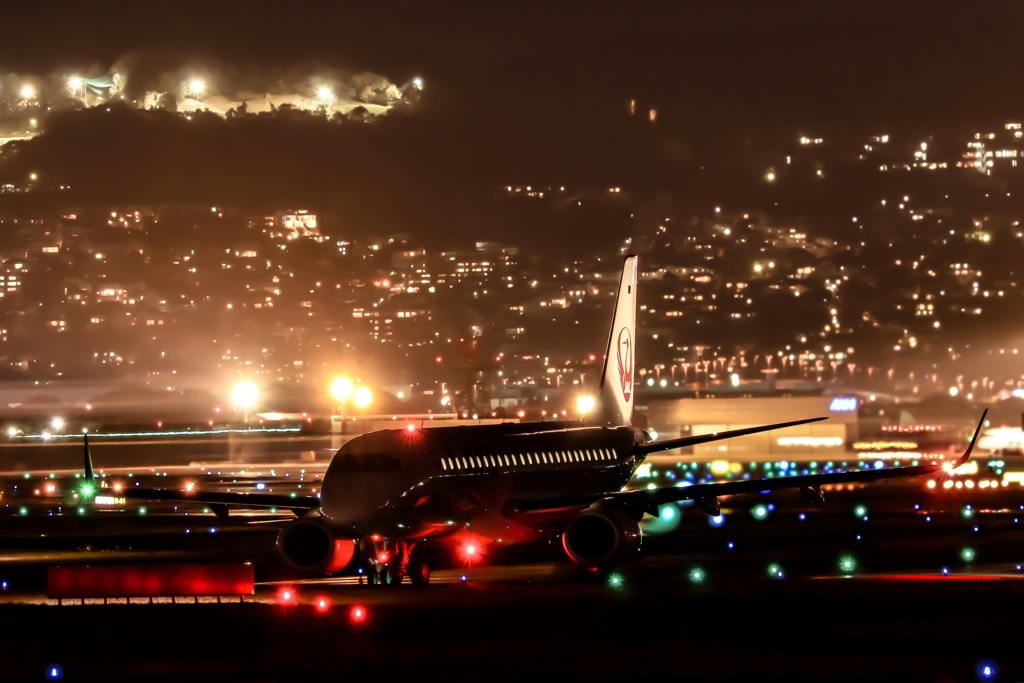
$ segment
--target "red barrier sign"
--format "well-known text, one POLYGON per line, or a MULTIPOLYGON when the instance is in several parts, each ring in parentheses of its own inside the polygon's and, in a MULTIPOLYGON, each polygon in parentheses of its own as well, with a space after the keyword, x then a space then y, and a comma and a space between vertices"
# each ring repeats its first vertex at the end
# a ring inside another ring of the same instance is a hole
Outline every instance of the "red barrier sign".
POLYGON ((250 595, 254 594, 254 577, 252 564, 161 564, 153 565, 66 566, 49 568, 47 593, 49 598, 107 598, 250 595))

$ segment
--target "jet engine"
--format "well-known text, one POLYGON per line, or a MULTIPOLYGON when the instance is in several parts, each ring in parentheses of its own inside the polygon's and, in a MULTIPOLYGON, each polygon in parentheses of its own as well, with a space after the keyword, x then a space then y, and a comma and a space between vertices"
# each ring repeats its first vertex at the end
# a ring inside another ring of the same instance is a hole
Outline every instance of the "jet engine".
POLYGON ((292 566, 306 572, 328 575, 341 570, 352 560, 355 552, 355 540, 337 537, 322 520, 304 518, 293 521, 283 528, 277 539, 277 548, 285 560, 292 566))
POLYGON ((563 547, 571 559, 586 567, 594 568, 618 561, 639 550, 641 542, 641 532, 638 520, 634 516, 619 508, 598 506, 587 509, 569 522, 562 534, 563 547))

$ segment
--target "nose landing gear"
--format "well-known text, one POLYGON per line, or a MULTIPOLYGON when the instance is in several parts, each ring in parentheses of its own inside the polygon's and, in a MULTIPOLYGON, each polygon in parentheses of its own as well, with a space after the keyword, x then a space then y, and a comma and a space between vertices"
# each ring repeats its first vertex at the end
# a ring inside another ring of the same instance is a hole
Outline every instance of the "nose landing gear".
POLYGON ((390 550, 386 540, 372 541, 372 555, 368 558, 367 567, 369 585, 382 586, 399 586, 407 576, 412 586, 427 586, 430 581, 432 562, 429 551, 424 542, 395 542, 390 550))

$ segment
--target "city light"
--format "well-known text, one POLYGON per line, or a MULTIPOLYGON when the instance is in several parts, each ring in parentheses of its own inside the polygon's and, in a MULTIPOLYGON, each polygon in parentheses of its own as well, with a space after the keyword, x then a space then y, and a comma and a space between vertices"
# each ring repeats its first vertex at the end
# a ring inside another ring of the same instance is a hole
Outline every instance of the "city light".
POLYGON ((84 80, 78 76, 71 76, 67 82, 67 86, 70 93, 78 97, 84 97, 84 80))
POLYGON ((32 100, 36 98, 37 92, 35 87, 30 84, 25 83, 21 88, 19 92, 20 96, 25 100, 32 100))

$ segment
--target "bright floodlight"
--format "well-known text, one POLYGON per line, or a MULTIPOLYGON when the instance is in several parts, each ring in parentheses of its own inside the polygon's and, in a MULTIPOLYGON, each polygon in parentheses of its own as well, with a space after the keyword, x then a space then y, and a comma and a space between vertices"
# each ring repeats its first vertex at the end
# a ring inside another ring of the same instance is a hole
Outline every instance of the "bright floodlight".
POLYGON ((68 88, 72 93, 77 94, 81 92, 83 85, 83 79, 77 76, 73 76, 68 79, 68 88))
POLYGON ((355 405, 359 408, 366 408, 372 401, 372 392, 365 386, 360 386, 355 389, 354 398, 355 405))
POLYGON ((34 99, 36 96, 36 89, 30 84, 24 84, 20 90, 20 94, 23 99, 28 100, 34 99))
POLYGON ((593 396, 585 395, 580 395, 577 399, 577 411, 581 414, 587 414, 595 407, 595 400, 593 396))
POLYGON ((59 416, 55 416, 50 423, 52 429, 56 432, 62 431, 66 424, 64 418, 59 416))
POLYGON ((256 403, 258 395, 257 387, 251 382, 243 381, 236 385, 232 393, 233 400, 240 406, 244 408, 248 408, 252 406, 256 403))
POLYGON ((194 78, 189 80, 186 86, 188 95, 195 99, 199 99, 206 90, 206 86, 205 81, 199 78, 194 78))
POLYGON ((415 89, 422 89, 423 85, 423 80, 419 77, 415 77, 412 82, 415 89))
POLYGON ((319 102, 325 105, 332 103, 335 98, 332 88, 326 85, 323 85, 317 88, 317 98, 319 102))
POLYGON ((346 401, 352 396, 353 390, 353 384, 351 380, 345 377, 341 377, 334 380, 331 385, 330 389, 332 396, 342 403, 346 401))

